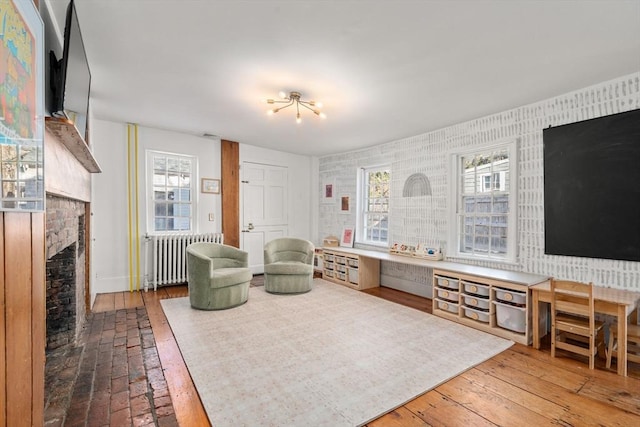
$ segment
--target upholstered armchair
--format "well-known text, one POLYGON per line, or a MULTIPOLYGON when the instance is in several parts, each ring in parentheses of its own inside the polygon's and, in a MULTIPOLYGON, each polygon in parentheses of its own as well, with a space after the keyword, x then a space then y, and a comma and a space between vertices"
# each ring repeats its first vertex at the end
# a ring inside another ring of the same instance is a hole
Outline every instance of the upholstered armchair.
POLYGON ((227 245, 206 242, 192 243, 187 248, 187 265, 189 294, 191 306, 198 309, 207 310, 217 310, 235 307, 247 302, 250 282, 253 276, 248 266, 248 253, 227 245))
POLYGON ((313 278, 313 271, 314 245, 310 242, 306 240, 294 238, 278 238, 267 243, 264 248, 264 275, 265 291, 272 293, 303 293, 311 290, 313 278))

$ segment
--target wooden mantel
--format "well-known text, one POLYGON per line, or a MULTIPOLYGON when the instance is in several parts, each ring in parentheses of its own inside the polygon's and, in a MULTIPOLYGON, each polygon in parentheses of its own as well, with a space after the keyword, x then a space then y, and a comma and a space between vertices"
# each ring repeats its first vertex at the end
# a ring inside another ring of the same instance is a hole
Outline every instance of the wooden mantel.
POLYGON ((89 173, 100 173, 101 169, 88 146, 79 133, 73 122, 63 118, 45 117, 45 123, 47 130, 57 138, 76 158, 84 167, 89 173))

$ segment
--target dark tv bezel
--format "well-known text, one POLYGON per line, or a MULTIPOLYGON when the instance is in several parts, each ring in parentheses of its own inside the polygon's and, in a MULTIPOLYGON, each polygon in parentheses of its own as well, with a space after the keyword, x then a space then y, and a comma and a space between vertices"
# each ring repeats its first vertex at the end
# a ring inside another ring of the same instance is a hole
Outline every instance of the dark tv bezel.
POLYGON ((54 52, 50 51, 50 57, 52 98, 51 115, 54 117, 70 119, 65 111, 65 107, 67 84, 67 73, 70 54, 71 38, 71 30, 74 19, 78 28, 79 38, 76 42, 81 45, 83 52, 88 75, 88 88, 86 96, 86 111, 81 112, 85 115, 85 125, 83 130, 79 129, 78 130, 85 142, 87 138, 90 91, 91 85, 91 74, 86 55, 86 51, 74 2, 74 0, 70 0, 66 13, 63 46, 63 53, 61 58, 57 60, 54 52))

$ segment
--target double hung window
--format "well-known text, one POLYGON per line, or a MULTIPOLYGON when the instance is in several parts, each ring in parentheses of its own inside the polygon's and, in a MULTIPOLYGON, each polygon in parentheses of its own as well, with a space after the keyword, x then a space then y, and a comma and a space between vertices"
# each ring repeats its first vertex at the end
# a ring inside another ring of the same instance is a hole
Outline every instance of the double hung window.
POLYGON ((195 210, 194 190, 196 158, 190 156, 151 151, 147 152, 148 192, 150 194, 148 208, 149 228, 151 232, 193 231, 193 218, 195 210))
POLYGON ((454 254, 461 257, 488 258, 511 262, 516 261, 516 142, 511 142, 470 152, 454 154, 452 158, 453 165, 452 170, 456 174, 451 178, 455 185, 455 199, 453 217, 454 224, 450 247, 454 249, 454 254))
POLYGON ((381 167, 362 168, 360 171, 359 183, 360 183, 359 189, 360 199, 358 205, 358 226, 356 236, 356 240, 360 243, 384 246, 388 244, 389 209, 391 178, 391 170, 389 166, 379 166, 381 167))

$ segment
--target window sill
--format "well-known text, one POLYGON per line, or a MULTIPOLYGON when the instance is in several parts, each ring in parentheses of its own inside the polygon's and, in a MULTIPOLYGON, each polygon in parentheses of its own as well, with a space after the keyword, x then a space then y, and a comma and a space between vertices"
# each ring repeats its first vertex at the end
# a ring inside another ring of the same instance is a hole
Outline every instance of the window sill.
POLYGON ((472 261, 479 262, 489 263, 507 266, 517 267, 520 265, 517 261, 509 259, 504 259, 484 257, 475 256, 467 256, 463 254, 457 254, 449 256, 444 255, 447 261, 455 261, 459 260, 464 262, 468 262, 472 261))

